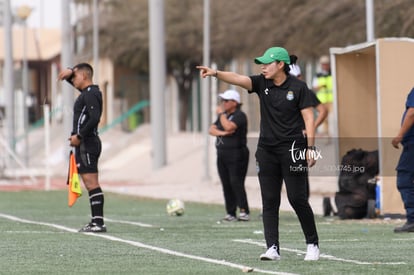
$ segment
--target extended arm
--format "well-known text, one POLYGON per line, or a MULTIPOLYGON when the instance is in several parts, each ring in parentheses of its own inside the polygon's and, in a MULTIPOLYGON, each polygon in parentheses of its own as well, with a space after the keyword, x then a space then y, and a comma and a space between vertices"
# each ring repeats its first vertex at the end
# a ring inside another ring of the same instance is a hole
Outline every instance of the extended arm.
POLYGON ((208 67, 204 66, 197 66, 196 68, 200 70, 200 75, 204 78, 208 76, 213 76, 225 82, 230 84, 239 86, 247 90, 251 90, 252 89, 252 85, 250 77, 232 72, 214 70, 208 67))

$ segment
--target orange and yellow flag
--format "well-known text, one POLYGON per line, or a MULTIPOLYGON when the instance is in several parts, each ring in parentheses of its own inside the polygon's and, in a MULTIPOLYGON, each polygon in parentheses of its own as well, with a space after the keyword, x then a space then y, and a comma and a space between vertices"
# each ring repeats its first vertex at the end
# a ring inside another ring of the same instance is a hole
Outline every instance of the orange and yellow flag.
POLYGON ((75 157, 72 151, 70 152, 69 165, 69 171, 67 185, 68 183, 68 203, 69 207, 73 206, 75 203, 78 197, 82 196, 82 192, 80 184, 80 178, 78 173, 78 169, 76 163, 75 157))

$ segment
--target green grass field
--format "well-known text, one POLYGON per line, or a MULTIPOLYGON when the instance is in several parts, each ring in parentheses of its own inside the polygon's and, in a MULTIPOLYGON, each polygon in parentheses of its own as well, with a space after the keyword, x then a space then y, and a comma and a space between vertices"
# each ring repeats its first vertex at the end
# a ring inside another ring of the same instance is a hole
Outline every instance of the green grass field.
POLYGON ((146 199, 107 193, 105 199, 105 213, 108 232, 103 234, 87 234, 77 233, 78 229, 89 221, 89 206, 85 195, 71 208, 67 207, 67 195, 65 191, 26 191, 22 192, 0 192, 0 274, 240 274, 244 266, 252 267, 255 274, 412 274, 414 267, 414 257, 412 250, 414 246, 414 234, 393 234, 393 228, 399 224, 392 220, 387 221, 379 220, 342 221, 332 218, 317 217, 317 224, 320 238, 321 258, 318 262, 305 262, 303 258, 306 250, 304 240, 297 218, 293 213, 282 212, 280 220, 281 261, 263 262, 258 260, 259 255, 265 251, 263 235, 263 228, 258 209, 252 212, 252 220, 248 222, 218 223, 217 221, 224 215, 223 206, 192 203, 186 203, 186 213, 180 217, 169 217, 165 210, 166 201, 146 199))

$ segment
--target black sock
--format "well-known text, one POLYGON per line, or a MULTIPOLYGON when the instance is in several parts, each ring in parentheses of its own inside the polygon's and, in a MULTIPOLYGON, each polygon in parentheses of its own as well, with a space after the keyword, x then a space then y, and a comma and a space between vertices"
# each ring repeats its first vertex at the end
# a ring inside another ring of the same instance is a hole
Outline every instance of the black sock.
POLYGON ((99 225, 103 225, 104 223, 103 211, 104 201, 104 195, 101 188, 99 187, 90 191, 89 192, 89 197, 91 209, 92 222, 97 224, 99 225))

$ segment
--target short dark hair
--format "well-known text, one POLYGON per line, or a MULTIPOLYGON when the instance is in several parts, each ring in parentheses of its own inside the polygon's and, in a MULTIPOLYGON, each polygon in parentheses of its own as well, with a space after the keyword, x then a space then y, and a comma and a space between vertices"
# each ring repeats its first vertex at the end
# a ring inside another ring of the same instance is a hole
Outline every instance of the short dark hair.
POLYGON ((86 63, 80 63, 76 65, 75 65, 73 69, 75 69, 76 67, 76 69, 85 71, 90 79, 94 78, 93 77, 93 68, 90 64, 86 63))

